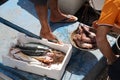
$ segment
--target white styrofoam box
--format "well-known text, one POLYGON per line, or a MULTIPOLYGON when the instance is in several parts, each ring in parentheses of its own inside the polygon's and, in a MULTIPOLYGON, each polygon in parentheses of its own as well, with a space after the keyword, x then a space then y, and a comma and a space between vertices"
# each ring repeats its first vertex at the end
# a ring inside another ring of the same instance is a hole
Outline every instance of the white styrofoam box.
POLYGON ((62 52, 66 53, 65 57, 63 61, 60 65, 57 65, 57 68, 51 67, 52 68, 41 66, 42 65, 30 64, 29 63, 22 61, 18 60, 13 58, 8 55, 6 55, 2 56, 2 63, 5 65, 10 67, 19 69, 25 71, 33 73, 40 75, 49 77, 55 79, 60 80, 64 72, 65 68, 69 61, 71 56, 72 51, 72 47, 71 44, 62 44, 62 45, 49 42, 49 41, 42 39, 44 40, 40 40, 33 38, 23 35, 19 35, 17 39, 15 40, 19 40, 19 41, 24 43, 31 42, 38 42, 46 45, 51 47, 52 48, 56 49, 57 50, 64 51, 62 52))
POLYGON ((59 6, 62 12, 69 13, 69 14, 73 14, 73 15, 78 11, 85 1, 88 1, 86 0, 58 0, 59 6))

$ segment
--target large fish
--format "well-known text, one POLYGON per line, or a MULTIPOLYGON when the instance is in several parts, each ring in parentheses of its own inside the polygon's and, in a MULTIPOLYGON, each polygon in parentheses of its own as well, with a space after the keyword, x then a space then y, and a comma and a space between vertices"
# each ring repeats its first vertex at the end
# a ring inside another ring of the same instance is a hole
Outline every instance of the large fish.
POLYGON ((21 49, 15 48, 11 48, 10 50, 10 54, 16 59, 27 62, 39 62, 33 58, 31 58, 31 57, 24 54, 19 50, 21 49))
POLYGON ((43 45, 39 43, 34 43, 30 42, 32 43, 26 43, 22 45, 16 45, 15 47, 19 48, 21 51, 22 52, 27 55, 32 56, 41 56, 45 54, 51 50, 48 46, 43 45))

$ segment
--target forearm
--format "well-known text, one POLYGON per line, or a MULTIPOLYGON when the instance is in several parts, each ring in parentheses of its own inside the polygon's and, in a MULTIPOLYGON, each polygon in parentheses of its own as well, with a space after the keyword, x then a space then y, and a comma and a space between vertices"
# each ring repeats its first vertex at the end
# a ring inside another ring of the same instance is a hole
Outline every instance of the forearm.
POLYGON ((117 58, 115 54, 114 54, 110 45, 108 41, 107 40, 106 38, 104 41, 97 42, 98 46, 98 47, 102 53, 107 59, 108 60, 108 64, 112 64, 117 58), (102 43, 103 43, 103 44, 102 45, 102 43))
POLYGON ((97 45, 100 50, 102 53, 107 59, 109 64, 113 63, 116 59, 117 58, 115 54, 114 54, 110 45, 107 39, 107 34, 110 30, 111 28, 107 26, 100 26, 97 28, 96 39, 97 45))

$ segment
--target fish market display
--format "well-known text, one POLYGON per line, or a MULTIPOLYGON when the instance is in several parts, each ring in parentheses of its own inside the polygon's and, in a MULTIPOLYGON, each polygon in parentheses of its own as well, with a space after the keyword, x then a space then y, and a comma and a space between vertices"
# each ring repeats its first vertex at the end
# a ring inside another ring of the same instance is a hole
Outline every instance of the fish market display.
POLYGON ((29 62, 38 62, 38 61, 42 63, 47 65, 54 64, 58 64, 62 62, 65 56, 65 53, 58 50, 53 49, 45 45, 39 43, 31 42, 30 43, 26 43, 22 45, 18 45, 20 44, 14 46, 14 47, 10 49, 10 53, 12 54, 14 58, 22 61, 29 62))
POLYGON ((84 25, 79 25, 77 29, 71 34, 71 42, 74 44, 72 45, 76 45, 74 46, 81 49, 96 49, 97 48, 96 41, 96 37, 95 30, 94 29, 84 25))

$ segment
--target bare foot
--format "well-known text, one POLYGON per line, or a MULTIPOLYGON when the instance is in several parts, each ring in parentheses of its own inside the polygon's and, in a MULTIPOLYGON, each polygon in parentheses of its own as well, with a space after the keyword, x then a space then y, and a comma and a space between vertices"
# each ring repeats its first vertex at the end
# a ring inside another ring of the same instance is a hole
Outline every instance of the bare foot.
POLYGON ((56 37, 51 33, 53 32, 47 33, 42 33, 41 31, 40 35, 41 37, 49 40, 54 40, 56 37))
POLYGON ((52 33, 52 32, 48 33, 41 33, 40 35, 41 37, 46 39, 52 42, 60 44, 64 44, 56 38, 52 33))

